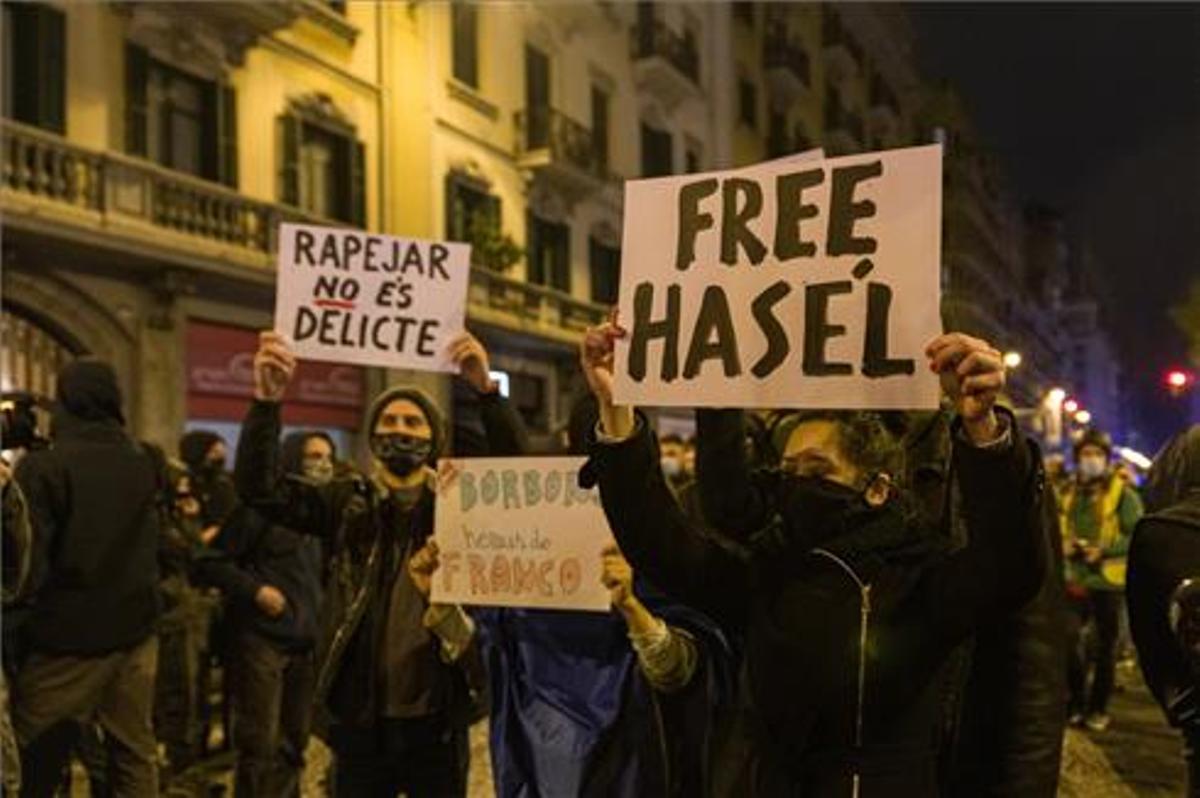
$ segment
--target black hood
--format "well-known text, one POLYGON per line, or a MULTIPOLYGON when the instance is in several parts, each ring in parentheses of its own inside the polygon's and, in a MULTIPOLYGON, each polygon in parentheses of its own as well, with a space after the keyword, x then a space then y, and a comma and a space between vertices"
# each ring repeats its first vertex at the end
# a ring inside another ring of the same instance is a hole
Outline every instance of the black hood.
POLYGON ((206 430, 193 430, 183 435, 180 440, 179 445, 180 458, 185 462, 192 471, 199 471, 203 465, 208 453, 214 444, 224 439, 214 432, 206 430))
POLYGON ((336 452, 336 447, 332 439, 327 433, 317 430, 305 430, 287 435, 281 443, 280 466, 285 475, 301 475, 303 471, 303 459, 304 449, 309 440, 315 437, 325 440, 329 445, 332 451, 336 452))
POLYGON ((110 421, 124 426, 125 420, 122 409, 123 400, 114 370, 109 364, 94 358, 86 357, 75 360, 62 368, 57 376, 57 398, 60 410, 69 416, 82 420, 95 422, 110 421))
POLYGON ((444 417, 430 397, 419 389, 412 387, 394 387, 386 390, 377 396, 369 409, 366 430, 368 436, 373 435, 377 421, 387 405, 396 400, 403 399, 413 402, 422 410, 432 431, 431 444, 431 462, 440 456, 447 436, 444 417))

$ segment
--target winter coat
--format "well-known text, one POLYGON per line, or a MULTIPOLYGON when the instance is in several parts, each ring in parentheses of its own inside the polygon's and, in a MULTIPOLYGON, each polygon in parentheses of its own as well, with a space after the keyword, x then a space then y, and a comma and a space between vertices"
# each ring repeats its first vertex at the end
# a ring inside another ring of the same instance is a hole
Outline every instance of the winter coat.
POLYGON ((763 551, 745 561, 723 546, 695 533, 678 508, 660 472, 656 448, 646 424, 628 441, 594 446, 591 468, 598 478, 604 508, 621 548, 637 570, 673 598, 697 608, 745 636, 744 684, 754 713, 747 723, 752 759, 742 778, 720 777, 727 795, 850 796, 856 788, 867 796, 939 795, 936 755, 943 677, 952 651, 977 628, 1026 603, 1039 590, 1045 569, 1038 500, 1042 485, 1034 447, 1015 435, 1015 420, 1010 417, 1014 438, 1009 446, 987 451, 956 440, 953 457, 963 488, 963 510, 971 533, 968 545, 955 553, 906 560, 903 547, 893 548, 881 542, 913 537, 893 511, 882 512, 863 530, 813 550, 763 551))

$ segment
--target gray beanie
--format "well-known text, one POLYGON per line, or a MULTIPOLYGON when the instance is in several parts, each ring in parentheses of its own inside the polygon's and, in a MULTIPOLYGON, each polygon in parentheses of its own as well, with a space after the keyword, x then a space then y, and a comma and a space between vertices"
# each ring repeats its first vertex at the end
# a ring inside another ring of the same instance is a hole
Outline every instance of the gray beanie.
POLYGON ((418 388, 405 386, 396 386, 387 389, 377 396, 370 406, 366 431, 368 436, 372 435, 381 414, 388 404, 399 399, 411 401, 422 410, 432 430, 431 447, 431 461, 441 455, 446 438, 445 418, 430 397, 418 388))

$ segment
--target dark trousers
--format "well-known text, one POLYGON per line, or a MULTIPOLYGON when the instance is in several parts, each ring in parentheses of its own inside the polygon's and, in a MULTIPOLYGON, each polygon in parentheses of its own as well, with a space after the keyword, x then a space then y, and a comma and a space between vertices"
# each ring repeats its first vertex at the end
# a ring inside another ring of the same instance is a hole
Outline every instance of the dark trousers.
POLYGON ((33 653, 18 673, 13 686, 13 722, 22 750, 22 796, 53 796, 59 784, 71 749, 78 739, 79 724, 98 722, 104 734, 112 796, 157 796, 158 788, 155 739, 151 720, 158 647, 157 637, 153 637, 127 651, 92 657, 68 656, 33 653))
POLYGON ((1119 620, 1123 595, 1116 591, 1100 591, 1092 590, 1084 597, 1071 599, 1069 618, 1068 680, 1071 712, 1105 713, 1113 690, 1116 651, 1119 629, 1119 620), (1088 653, 1082 644, 1082 631, 1090 619, 1095 625, 1095 671, 1089 695, 1087 689, 1088 653))
POLYGON ((315 683, 313 652, 292 653, 282 650, 264 638, 252 632, 244 632, 235 637, 231 653, 234 744, 238 754, 235 781, 235 794, 241 798, 259 796, 274 798, 299 795, 299 785, 311 723, 311 708, 315 683))
POLYGON ((336 756, 333 793, 336 798, 393 798, 402 792, 409 798, 462 798, 466 796, 469 760, 468 733, 466 727, 450 728, 440 716, 414 719, 382 719, 371 729, 350 728, 337 726, 331 727, 330 744, 336 756))

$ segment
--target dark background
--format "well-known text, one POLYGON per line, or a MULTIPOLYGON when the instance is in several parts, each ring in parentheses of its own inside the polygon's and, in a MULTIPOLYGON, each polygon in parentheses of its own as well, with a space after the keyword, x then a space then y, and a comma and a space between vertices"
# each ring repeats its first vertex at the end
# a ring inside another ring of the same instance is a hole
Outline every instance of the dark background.
POLYGON ((1153 451, 1168 436, 1188 422, 1189 400, 1170 397, 1162 383, 1166 369, 1187 365, 1185 341, 1167 316, 1167 307, 1183 295, 1190 280, 1200 278, 1200 4, 947 4, 910 5, 925 78, 945 81, 959 91, 985 144, 999 156, 1012 186, 1023 200, 1044 202, 1064 212, 1073 246, 1091 251, 1090 283, 1102 302, 1105 322, 1120 353, 1129 420, 1140 435, 1136 443, 1153 451))

